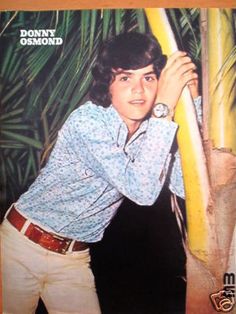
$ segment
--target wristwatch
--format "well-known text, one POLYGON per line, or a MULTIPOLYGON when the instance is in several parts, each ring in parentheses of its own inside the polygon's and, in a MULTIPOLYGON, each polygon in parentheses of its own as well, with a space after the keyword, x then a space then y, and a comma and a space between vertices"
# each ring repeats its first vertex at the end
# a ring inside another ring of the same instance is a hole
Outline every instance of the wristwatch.
POLYGON ((158 103, 154 105, 153 109, 153 113, 155 117, 159 118, 163 118, 167 116, 168 116, 169 112, 169 109, 167 105, 163 103, 158 103))

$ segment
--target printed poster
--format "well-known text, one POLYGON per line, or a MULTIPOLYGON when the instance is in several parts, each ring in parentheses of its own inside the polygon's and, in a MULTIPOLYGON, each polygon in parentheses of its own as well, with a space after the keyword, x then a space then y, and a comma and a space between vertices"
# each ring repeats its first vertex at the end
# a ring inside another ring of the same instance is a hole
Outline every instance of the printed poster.
MULTIPOLYGON (((198 159, 197 164, 207 160, 196 179, 187 184, 188 198, 185 203, 183 199, 178 200, 182 219, 172 210, 170 198, 164 189, 157 202, 151 206, 140 206, 129 200, 125 199, 104 235, 104 239, 96 244, 91 245, 92 267, 94 274, 102 313, 141 313, 209 313, 222 312, 235 313, 235 259, 233 234, 235 225, 235 156, 236 152, 235 133, 235 73, 235 27, 236 15, 233 9, 211 9, 187 8, 167 9, 153 8, 151 12, 143 8, 121 9, 105 9, 50 11, 9 11, 1 12, 0 40, 1 54, 0 72, 1 78, 1 133, 0 137, 1 153, 1 215, 2 219, 9 206, 30 186, 46 163, 57 138, 58 132, 72 111, 81 106, 89 99, 89 92, 92 82, 91 72, 103 41, 118 34, 132 31, 156 34, 155 22, 160 24, 166 34, 166 40, 168 44, 173 36, 177 49, 186 51, 195 63, 199 77, 199 93, 202 97, 203 121, 197 132, 197 147, 190 159, 198 159), (194 190, 194 183, 199 194, 199 199, 207 199, 209 203, 201 210, 188 203, 194 190), (188 207, 194 210, 203 222, 193 221, 188 207), (211 83, 213 73, 212 58, 217 70, 217 83, 211 83), (169 27, 162 27, 161 16, 169 27), (224 129, 225 121, 229 124, 229 128, 224 129), (218 93, 224 87, 223 95, 218 93), (182 231, 186 229, 187 239, 182 231), (200 280, 206 275, 205 281, 200 280), (224 62, 218 64, 222 58, 224 62), (216 257, 212 262, 212 256, 216 257)), ((48 313, 41 299, 36 313, 48 313)), ((182 166, 188 174, 188 165, 183 162, 182 166)), ((182 134, 182 141, 188 138, 188 134, 182 134)), ((193 151, 189 146, 189 155, 193 151)))

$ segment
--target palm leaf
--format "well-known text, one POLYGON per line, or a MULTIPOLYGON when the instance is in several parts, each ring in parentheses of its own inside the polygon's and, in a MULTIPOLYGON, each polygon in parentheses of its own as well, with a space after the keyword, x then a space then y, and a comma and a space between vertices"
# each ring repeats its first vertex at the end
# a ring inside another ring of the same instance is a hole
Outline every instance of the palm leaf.
POLYGON ((145 17, 142 10, 125 10, 97 10, 38 12, 21 12, 13 13, 5 12, 1 13, 0 27, 2 34, 0 38, 1 44, 4 48, 2 55, 0 67, 0 74, 2 79, 1 90, 1 135, 0 139, 1 151, 1 170, 3 174, 0 179, 3 187, 1 200, 4 206, 18 197, 35 177, 41 165, 40 158, 41 153, 45 161, 56 138, 58 130, 73 109, 81 105, 88 96, 88 92, 92 79, 91 70, 103 39, 123 31, 134 29, 145 31, 147 27, 145 17), (52 29, 56 28, 56 36, 63 38, 63 46, 21 46, 19 42, 19 29, 52 29))

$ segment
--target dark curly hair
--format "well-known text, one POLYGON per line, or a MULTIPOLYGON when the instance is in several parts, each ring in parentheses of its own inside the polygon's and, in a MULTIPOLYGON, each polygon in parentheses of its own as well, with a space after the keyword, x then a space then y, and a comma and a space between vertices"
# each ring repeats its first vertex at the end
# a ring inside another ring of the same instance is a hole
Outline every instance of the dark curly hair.
POLYGON ((94 79, 93 84, 90 90, 90 99, 96 104, 107 108, 111 103, 111 98, 109 92, 109 87, 114 77, 112 70, 121 69, 126 70, 130 69, 134 70, 142 68, 152 64, 157 77, 159 77, 161 71, 165 65, 167 57, 162 54, 161 46, 153 35, 134 32, 129 32, 127 33, 120 34, 106 41, 103 45, 98 57, 95 65, 92 70, 92 74, 94 79))

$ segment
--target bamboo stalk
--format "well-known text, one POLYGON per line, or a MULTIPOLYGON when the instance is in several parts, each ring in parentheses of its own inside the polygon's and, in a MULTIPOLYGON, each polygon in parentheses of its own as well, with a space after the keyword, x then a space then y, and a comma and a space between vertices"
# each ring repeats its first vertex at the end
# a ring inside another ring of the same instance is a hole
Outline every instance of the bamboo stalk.
MULTIPOLYGON (((183 92, 176 109, 175 120, 179 126, 177 137, 181 158, 184 180, 186 199, 187 216, 188 238, 188 244, 192 253, 204 262, 208 262, 211 242, 209 238, 213 235, 210 231, 211 225, 209 222, 209 216, 207 210, 209 204, 210 194, 210 190, 205 157, 200 134, 193 104, 188 88, 186 87, 183 92)), ((164 53, 169 55, 178 50, 176 42, 171 27, 169 23, 164 9, 150 9, 145 9, 148 20, 153 33, 157 38, 161 45, 164 53)))
POLYGON ((214 211, 216 219, 216 230, 218 235, 218 247, 220 254, 221 271, 235 271, 235 251, 233 254, 233 249, 236 244, 236 240, 232 235, 236 231, 235 227, 236 221, 236 121, 236 85, 235 81, 236 65, 236 57, 231 54, 235 46, 235 37, 233 23, 233 12, 229 9, 209 9, 207 14, 208 22, 208 40, 209 70, 208 74, 209 78, 209 114, 208 118, 209 138, 209 166, 212 191, 214 198, 214 211), (230 266, 230 260, 234 262, 230 266), (230 245, 232 249, 230 252, 230 245))
POLYGON ((223 148, 236 154, 236 91, 235 80, 236 66, 235 64, 226 70, 224 70, 224 66, 232 51, 235 46, 235 42, 233 26, 233 16, 232 9, 208 9, 208 30, 210 30, 210 36, 208 36, 208 40, 209 60, 209 71, 210 93, 209 98, 210 102, 209 129, 209 135, 215 148, 223 148))

